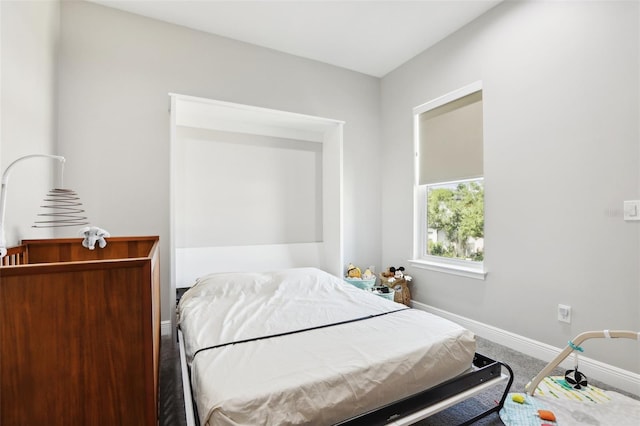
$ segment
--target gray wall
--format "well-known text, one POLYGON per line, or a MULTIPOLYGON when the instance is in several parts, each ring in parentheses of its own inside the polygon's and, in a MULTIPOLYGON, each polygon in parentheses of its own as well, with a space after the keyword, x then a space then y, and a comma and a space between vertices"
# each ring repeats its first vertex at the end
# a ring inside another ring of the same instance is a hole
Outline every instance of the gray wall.
MULTIPOLYGON (((403 265, 412 255, 412 194, 413 172, 412 108, 475 81, 483 80, 485 138, 484 145, 486 198, 485 261, 489 274, 483 281, 412 268, 407 271, 414 276, 413 296, 419 302, 557 347, 565 347, 567 340, 583 331, 609 329, 640 329, 639 295, 640 222, 625 222, 622 218, 623 200, 640 199, 639 68, 639 19, 638 2, 505 2, 382 79, 383 157, 395 159, 397 166, 382 182, 383 194, 394 193, 393 203, 382 203, 382 259, 384 264, 403 265), (571 304, 574 318, 571 324, 557 322, 557 304, 571 304)), ((590 341, 587 356, 635 372, 640 372, 640 358, 637 341, 590 341)))
MULTIPOLYGON (((92 222, 116 235, 157 234, 161 236, 163 319, 170 319, 169 240, 169 92, 177 93, 344 120, 344 218, 345 260, 365 265, 380 263, 380 178, 377 166, 380 150, 379 79, 320 63, 84 2, 61 2, 61 36, 59 117, 60 150, 75 167, 67 173, 69 182, 73 182, 85 203, 92 222)), ((213 165, 224 159, 211 159, 213 165)))
MULTIPOLYGON (((60 8, 58 2, 31 2, 1 1, 0 6, 1 23, 0 94, 0 174, 17 158, 30 154, 56 154, 57 104, 57 63, 60 8)), ((50 159, 36 158, 22 161, 12 168, 7 188, 5 227, 7 245, 11 246, 26 238, 49 238, 52 234, 50 229, 36 229, 30 228, 39 213, 43 212, 38 208, 48 191, 56 185, 54 174, 58 169, 58 162, 50 159)))

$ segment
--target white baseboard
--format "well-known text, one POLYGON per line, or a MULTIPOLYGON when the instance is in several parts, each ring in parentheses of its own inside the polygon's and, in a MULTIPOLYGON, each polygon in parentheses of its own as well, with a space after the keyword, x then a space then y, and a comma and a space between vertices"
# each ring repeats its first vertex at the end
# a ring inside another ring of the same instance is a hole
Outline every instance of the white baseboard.
POLYGON ((172 334, 172 330, 171 321, 169 320, 165 321, 161 321, 161 335, 164 336, 171 336, 172 334))
MULTIPOLYGON (((510 348, 546 362, 553 360, 564 348, 559 348, 470 319, 412 300, 412 307, 443 317, 459 324, 473 332, 480 337, 510 348)), ((589 373, 589 377, 630 393, 640 396, 640 375, 581 355, 580 362, 589 373)), ((573 357, 568 357, 560 366, 568 369, 573 368, 573 357)))

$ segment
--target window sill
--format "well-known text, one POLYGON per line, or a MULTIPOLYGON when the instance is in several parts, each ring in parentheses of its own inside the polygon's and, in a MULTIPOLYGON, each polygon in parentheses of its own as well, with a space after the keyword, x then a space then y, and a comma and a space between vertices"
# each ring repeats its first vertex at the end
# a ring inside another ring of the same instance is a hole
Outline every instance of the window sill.
POLYGON ((423 269, 455 275, 481 280, 485 280, 487 273, 484 268, 484 264, 474 265, 468 265, 468 262, 457 262, 453 261, 449 262, 434 261, 422 259, 413 259, 408 261, 414 267, 423 269))

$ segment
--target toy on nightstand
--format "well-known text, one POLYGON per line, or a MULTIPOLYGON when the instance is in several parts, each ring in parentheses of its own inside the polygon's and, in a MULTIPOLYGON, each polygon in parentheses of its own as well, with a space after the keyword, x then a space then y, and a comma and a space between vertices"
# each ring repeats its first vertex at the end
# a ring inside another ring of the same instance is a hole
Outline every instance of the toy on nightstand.
POLYGON ((388 270, 380 274, 381 282, 382 284, 395 290, 394 300, 399 303, 402 303, 410 307, 411 296, 408 284, 412 279, 412 277, 404 274, 405 268, 401 266, 397 267, 388 267, 388 270))
POLYGON ((362 276, 360 268, 357 267, 352 264, 349 264, 347 268, 347 277, 352 278, 361 278, 362 276))
POLYGON ((362 279, 365 280, 369 280, 375 278, 375 275, 368 267, 362 275, 362 279))
POLYGON ((403 279, 408 282, 412 281, 412 277, 404 274, 405 268, 401 266, 396 268, 392 266, 393 267, 389 267, 388 271, 381 274, 381 276, 386 278, 387 282, 392 283, 396 280, 401 280, 403 279))
POLYGON ((371 290, 374 286, 376 281, 376 276, 371 272, 371 268, 366 269, 364 273, 362 273, 360 268, 350 263, 347 267, 346 274, 343 280, 361 289, 367 290, 371 290))

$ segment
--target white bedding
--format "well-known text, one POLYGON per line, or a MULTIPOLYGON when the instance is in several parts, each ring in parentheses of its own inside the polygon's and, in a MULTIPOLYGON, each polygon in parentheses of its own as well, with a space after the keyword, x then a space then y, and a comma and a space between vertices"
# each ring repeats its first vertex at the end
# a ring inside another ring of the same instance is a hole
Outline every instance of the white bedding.
POLYGON ((214 274, 201 278, 182 298, 179 305, 179 324, 185 337, 185 346, 191 373, 191 383, 201 425, 249 425, 330 424, 370 410, 440 383, 470 369, 475 351, 475 338, 471 332, 445 319, 386 300, 314 268, 303 268, 270 273, 214 274), (375 317, 303 332, 233 344, 194 353, 201 348, 340 322, 379 314, 375 317))

